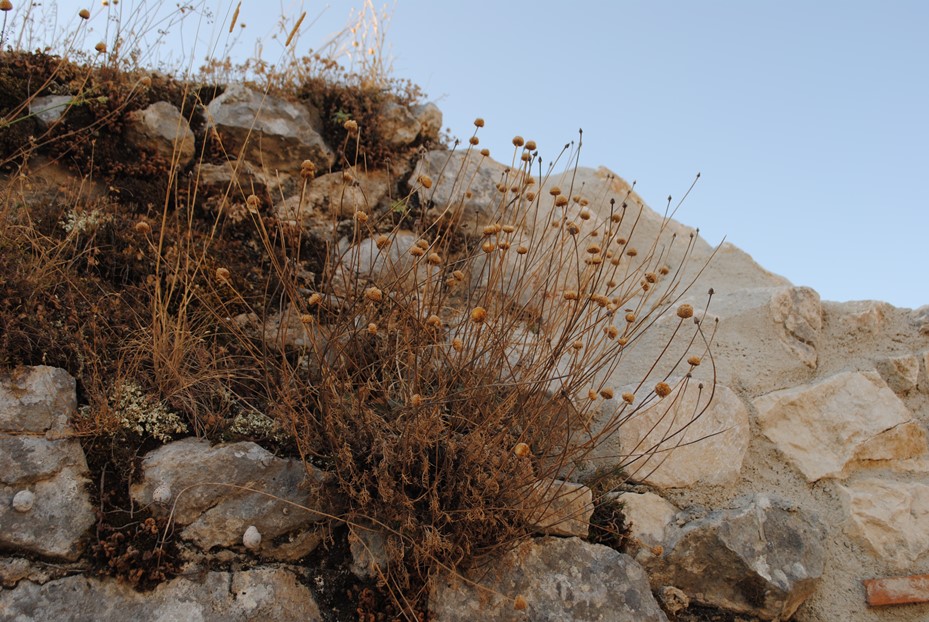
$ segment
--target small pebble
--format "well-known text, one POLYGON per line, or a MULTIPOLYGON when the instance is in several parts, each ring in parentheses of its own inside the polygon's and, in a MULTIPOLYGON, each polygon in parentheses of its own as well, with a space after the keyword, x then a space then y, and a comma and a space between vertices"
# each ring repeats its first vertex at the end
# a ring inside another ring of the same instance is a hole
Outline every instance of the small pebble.
POLYGON ((255 526, 252 525, 247 528, 243 536, 242 541, 246 549, 253 550, 257 550, 260 545, 262 537, 260 533, 255 526))
POLYGON ((35 494, 28 490, 22 490, 17 492, 13 498, 12 504, 14 509, 19 512, 24 513, 31 511, 34 505, 35 499, 35 494))
POLYGON ((167 483, 163 483, 156 487, 152 494, 152 501, 157 504, 165 505, 172 499, 172 492, 170 487, 167 483))

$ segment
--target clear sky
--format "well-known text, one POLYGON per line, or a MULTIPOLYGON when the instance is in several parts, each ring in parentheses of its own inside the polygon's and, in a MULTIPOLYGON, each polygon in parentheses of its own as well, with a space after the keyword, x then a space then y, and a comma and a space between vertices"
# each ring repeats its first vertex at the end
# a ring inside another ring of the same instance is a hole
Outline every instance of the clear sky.
MULTIPOLYGON (((476 115, 487 120, 480 139, 494 153, 507 154, 513 134, 537 140, 543 157, 552 156, 584 128, 583 166, 606 166, 631 182, 654 209, 661 209, 668 195, 681 196, 699 171, 702 178, 677 217, 716 244, 725 236, 769 270, 817 290, 825 300, 878 299, 913 308, 929 303, 929 13, 926 0, 801 0, 607 1, 399 0, 373 7, 389 12, 385 51, 393 60, 394 75, 417 82, 441 108, 453 135, 469 137, 476 115)), ((264 37, 265 58, 276 61, 281 43, 269 39, 283 13, 293 24, 304 9, 308 14, 300 30, 297 52, 319 47, 346 24, 350 11, 363 7, 363 0, 307 2, 243 0, 238 21, 245 23, 231 52, 240 59, 254 53, 253 38, 264 37)), ((226 46, 228 18, 237 3, 208 0, 216 22, 202 24, 200 38, 226 46)), ((78 8, 92 7, 91 26, 102 32, 105 7, 75 0, 58 1, 59 22, 66 23, 78 8)), ((166 36, 172 52, 188 50, 197 36, 172 26, 166 36)), ((138 2, 122 0, 123 11, 137 11, 138 2)), ((99 37, 81 42, 90 49, 99 37)), ((175 5, 148 1, 145 6, 175 5)))

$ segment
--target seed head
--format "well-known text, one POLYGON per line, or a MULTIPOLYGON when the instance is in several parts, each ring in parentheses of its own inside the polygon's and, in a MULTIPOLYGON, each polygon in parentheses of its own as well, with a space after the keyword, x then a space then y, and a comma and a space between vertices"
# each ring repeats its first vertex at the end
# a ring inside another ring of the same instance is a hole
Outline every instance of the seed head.
POLYGON ((463 343, 461 339, 459 338, 454 338, 452 342, 452 346, 456 351, 461 352, 463 349, 463 343))
POLYGON ((343 128, 352 135, 358 131, 358 125, 356 121, 352 119, 344 121, 343 128))
POLYGON ((441 319, 437 315, 433 314, 434 315, 430 315, 426 321, 427 325, 433 328, 440 328, 442 324, 441 319))
POLYGON ((600 396, 606 399, 612 399, 614 395, 613 389, 605 387, 600 390, 600 396))
POLYGON ((479 139, 477 136, 474 136, 470 137, 469 142, 471 145, 475 146, 479 144, 479 139))
POLYGON ((574 290, 568 290, 563 293, 563 299, 570 301, 575 301, 579 299, 578 291, 574 290))
POLYGON ((700 365, 702 361, 700 357, 695 355, 690 357, 687 360, 688 364, 695 367, 700 365))
POLYGON ((521 255, 523 255, 527 254, 529 249, 525 246, 524 245, 520 245, 519 247, 518 245, 516 252, 521 255))
POLYGON ((536 141, 532 140, 528 140, 525 144, 525 149, 529 150, 527 151, 532 151, 536 150, 537 146, 536 141))
POLYGON ((583 349, 584 345, 583 341, 581 340, 577 340, 572 343, 572 348, 579 351, 579 350, 583 349))
POLYGON ((372 302, 380 302, 383 298, 383 293, 379 288, 375 287, 370 287, 365 290, 364 295, 366 299, 372 302))
POLYGON ((409 249, 410 254, 415 257, 420 257, 425 255, 426 251, 420 247, 415 245, 409 249))
POLYGON ((521 155, 520 157, 521 161, 525 162, 529 162, 532 158, 532 154, 528 151, 524 151, 521 155))
POLYGON ((480 323, 484 322, 487 316, 487 311, 482 307, 478 306, 472 310, 470 315, 472 322, 476 323, 480 323))
POLYGON ((479 117, 474 120, 474 125, 479 128, 484 127, 485 123, 484 119, 479 117))
POLYGON ((554 186, 549 189, 549 194, 556 197, 561 194, 561 190, 558 186, 554 186))
POLYGON ((301 323, 305 325, 309 325, 313 323, 315 320, 314 316, 310 314, 302 314, 300 318, 301 323))
POLYGON ((535 192, 530 191, 525 194, 525 196, 528 201, 532 201, 534 200, 536 196, 535 192))
POLYGON ((513 145, 517 147, 522 147, 525 143, 523 137, 516 135, 512 140, 513 145))
POLYGON ((509 241, 503 240, 498 243, 498 248, 499 248, 504 251, 508 250, 510 248, 511 244, 509 241))
MULTIPOLYGON (((97 43, 94 49, 99 53, 105 53, 107 48, 105 42, 100 41, 102 42, 97 43)), ((10 7, 12 8, 11 4, 10 7)), ((5 9, 8 10, 10 9, 5 9)))
POLYGON ((224 267, 218 267, 215 272, 217 279, 224 281, 228 281, 230 278, 230 271, 224 267))
POLYGON ((419 407, 422 403, 422 395, 418 394, 413 394, 410 398, 410 405, 414 407, 419 407))
POLYGON ((563 195, 558 195, 555 199, 555 206, 559 207, 563 207, 567 205, 568 203, 568 198, 563 195))
POLYGON ((374 323, 369 323, 367 326, 367 331, 369 335, 376 335, 378 331, 378 326, 374 323))
POLYGON ((441 256, 437 253, 433 253, 435 252, 429 254, 427 258, 427 262, 431 265, 439 265, 443 262, 441 256))
POLYGON ((634 401, 635 397, 633 393, 628 392, 624 392, 621 396, 622 400, 628 404, 632 404, 634 401))
POLYGON ((452 272, 452 276, 458 281, 463 281, 465 277, 464 273, 460 270, 456 270, 452 272))
POLYGON ((634 313, 630 312, 629 312, 625 314, 625 321, 630 324, 635 322, 636 321, 636 317, 634 313))
POLYGON ((317 293, 312 293, 307 300, 308 306, 316 306, 321 302, 322 298, 321 294, 317 293))
POLYGON ((427 250, 429 247, 429 242, 424 239, 418 239, 415 245, 424 250, 427 250))
POLYGON ((527 600, 521 595, 517 595, 514 600, 514 610, 518 610, 522 611, 527 609, 528 605, 527 600))
POLYGON ((694 310, 692 306, 688 304, 683 304, 678 307, 676 314, 679 318, 684 319, 692 318, 694 314, 694 310))
POLYGON ((626 337, 619 337, 621 338, 617 339, 617 344, 621 346, 625 346, 628 342, 628 338, 626 337))
POLYGON ((484 157, 488 157, 490 156, 490 152, 489 149, 485 148, 483 148, 480 152, 480 154, 484 157))
POLYGON ((597 399, 597 393, 592 389, 591 388, 588 392, 588 399, 592 401, 593 401, 597 399))
POLYGON ((482 231, 484 236, 489 236, 495 234, 498 230, 495 225, 488 225, 484 227, 482 231))
POLYGON ((90 13, 88 9, 81 9, 78 14, 80 18, 81 18, 85 20, 89 19, 90 15, 90 13))
POLYGON ((630 248, 626 250, 626 255, 630 257, 635 257, 637 254, 637 250, 634 248, 630 248))
POLYGON ((617 337, 619 332, 616 326, 611 325, 605 328, 604 327, 604 331, 611 339, 617 337))
POLYGON ((143 220, 139 220, 134 226, 134 230, 138 233, 143 234, 141 235, 146 235, 151 232, 151 228, 149 224, 143 220))
POLYGON ((300 174, 305 179, 311 179, 315 176, 316 170, 316 166, 314 162, 310 160, 304 160, 301 165, 301 169, 300 174))
POLYGON ((584 209, 580 211, 579 217, 583 220, 588 220, 591 218, 592 214, 589 210, 585 209, 584 209))
POLYGON ((671 394, 671 388, 666 382, 660 382, 655 385, 655 392, 659 397, 663 398, 671 394))
POLYGON ((505 233, 511 233, 515 232, 516 228, 515 226, 508 224, 501 226, 501 230, 505 233))
POLYGON ((597 254, 601 252, 601 248, 599 245, 595 244, 591 244, 591 245, 587 247, 586 252, 590 254, 597 254))
POLYGON ((530 448, 527 443, 520 442, 515 445, 513 449, 514 454, 518 457, 523 458, 529 456, 531 452, 530 448))
POLYGON ((665 275, 669 274, 670 270, 670 268, 666 265, 659 268, 659 272, 661 275, 665 275))
POLYGON ((427 175, 423 174, 423 175, 418 176, 417 180, 424 188, 428 189, 432 187, 433 182, 431 178, 427 175))
POLYGON ((360 224, 363 224, 367 222, 368 218, 367 212, 359 211, 354 212, 354 220, 360 224))
POLYGON ((579 203, 581 207, 584 207, 588 205, 589 204, 589 200, 585 198, 581 197, 579 203))
POLYGON ((391 244, 391 239, 387 235, 381 234, 376 238, 375 242, 377 249, 383 249, 387 247, 391 244))
POLYGON ((577 235, 580 231, 579 225, 573 222, 566 223, 566 228, 569 234, 573 235, 577 235))
POLYGON ((649 283, 653 283, 657 282, 657 275, 654 273, 649 272, 645 274, 645 280, 649 283))
POLYGON ((247 197, 246 202, 246 206, 249 212, 253 214, 257 214, 259 209, 260 201, 256 195, 252 194, 247 197))
POLYGON ((496 248, 496 244, 489 240, 487 240, 482 243, 481 248, 485 253, 489 253, 493 252, 496 248))

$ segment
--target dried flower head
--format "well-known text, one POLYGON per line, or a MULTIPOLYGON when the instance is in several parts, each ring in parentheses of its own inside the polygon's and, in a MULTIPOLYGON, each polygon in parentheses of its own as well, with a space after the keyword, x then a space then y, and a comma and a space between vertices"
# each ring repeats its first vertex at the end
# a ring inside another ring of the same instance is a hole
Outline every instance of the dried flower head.
POLYGON ((580 226, 573 222, 567 222, 565 226, 569 234, 573 235, 577 235, 580 231, 580 226))
POLYGON ((529 445, 523 442, 520 442, 515 445, 513 449, 513 453, 518 457, 523 458, 529 456, 531 452, 529 445))
POLYGON ((257 214, 260 204, 260 199, 256 195, 252 194, 247 197, 246 202, 246 206, 249 212, 253 214, 257 214))
POLYGON ((664 275, 665 275, 669 274, 670 270, 671 269, 667 266, 665 265, 659 268, 659 274, 664 275))
POLYGON ((702 361, 701 357, 694 355, 690 356, 687 360, 688 364, 695 367, 700 365, 702 361))
POLYGON ((496 248, 496 244, 489 240, 487 240, 482 243, 481 248, 485 253, 489 253, 493 252, 496 248))
POLYGON ((526 192, 525 197, 528 201, 532 201, 534 200, 536 196, 535 192, 529 191, 530 192, 526 192))
POLYGON ((658 279, 657 275, 655 273, 649 272, 645 274, 645 280, 649 283, 656 283, 658 279))
POLYGON ((597 254, 601 252, 601 248, 598 244, 592 243, 586 248, 586 252, 590 254, 597 254))
POLYGON ((358 125, 356 121, 352 119, 344 121, 343 128, 351 134, 358 132, 358 125))
POLYGON ((515 232, 516 228, 516 227, 510 224, 506 224, 501 226, 501 230, 505 233, 511 233, 515 232))
POLYGON ((522 162, 527 162, 531 161, 532 157, 531 153, 529 151, 525 151, 521 154, 520 158, 522 162))
POLYGON ((321 294, 317 293, 313 293, 308 297, 307 302, 308 306, 316 306, 321 302, 322 298, 321 294))
POLYGON ((371 286, 365 290, 364 295, 366 299, 372 302, 380 302, 383 298, 383 293, 379 288, 371 286))
POLYGON ((555 206, 559 207, 563 207, 567 205, 568 203, 568 199, 566 196, 562 195, 558 195, 555 199, 555 206))
POLYGON ((434 252, 429 254, 427 258, 427 262, 431 265, 439 265, 443 262, 441 256, 437 253, 434 252))
POLYGON ((433 183, 432 178, 427 175, 423 174, 418 176, 417 180, 423 187, 427 189, 431 188, 433 183))
POLYGON ((606 399, 612 399, 614 395, 614 392, 611 388, 605 387, 600 390, 600 396, 606 399))
POLYGON ((470 317, 473 323, 480 323, 484 322, 487 316, 487 310, 479 306, 474 308, 471 312, 470 317))
POLYGON ((621 396, 622 400, 628 404, 632 404, 634 401, 635 397, 633 393, 628 392, 624 392, 621 396))
POLYGON ((90 15, 90 13, 88 9, 81 9, 78 14, 80 18, 85 20, 89 19, 90 15))
POLYGON ((310 314, 302 314, 300 318, 301 323, 305 325, 309 325, 313 323, 315 320, 314 316, 310 314))
POLYGON ((420 394, 417 393, 410 396, 410 405, 414 407, 419 407, 422 403, 423 400, 420 394))
POLYGON ((429 246, 429 242, 424 239, 421 239, 417 240, 416 245, 417 246, 423 250, 428 250, 429 246))
POLYGON ((456 270, 452 272, 452 276, 458 281, 463 281, 465 277, 464 272, 460 270, 456 270))
POLYGON ((521 255, 523 255, 527 254, 529 249, 525 246, 521 245, 517 247, 516 252, 521 255))
POLYGON ((368 214, 360 210, 355 212, 353 216, 355 221, 361 224, 367 223, 368 218, 368 214))
POLYGON ((557 196, 561 194, 561 190, 560 187, 556 186, 552 186, 549 190, 549 194, 553 196, 557 196))
POLYGON ((375 243, 377 248, 382 250, 387 247, 391 244, 391 239, 387 235, 381 234, 376 238, 375 243))
POLYGON ((490 152, 489 149, 485 148, 483 148, 480 152, 480 154, 484 157, 488 157, 490 156, 490 152))
POLYGON ((582 340, 577 340, 572 343, 572 348, 576 350, 580 350, 584 348, 584 344, 582 340))
POLYGON ((528 140, 525 144, 525 149, 529 150, 527 151, 532 151, 536 150, 537 146, 536 141, 532 140, 528 140))
POLYGON ((676 314, 679 318, 683 319, 687 319, 693 317, 694 313, 694 308, 689 304, 682 304, 677 308, 676 314))
POLYGON ((666 382, 660 382, 655 385, 655 392, 659 397, 663 398, 668 396, 672 392, 671 388, 666 382))
POLYGON ((523 137, 516 135, 512 140, 513 145, 517 147, 522 147, 525 143, 523 137))
POLYGON ((628 323, 633 323, 636 321, 636 317, 634 313, 630 312, 629 312, 625 314, 625 321, 628 323))
POLYGON ((223 267, 218 267, 215 272, 216 277, 221 281, 229 281, 230 277, 230 272, 227 268, 223 267))
POLYGON ((637 254, 637 250, 634 248, 630 248, 626 250, 626 255, 630 257, 635 257, 637 254))
POLYGON ((461 352, 463 349, 463 343, 461 339, 456 337, 452 341, 452 346, 456 351, 461 352))
POLYGON ((442 324, 441 319, 437 315, 433 314, 427 318, 426 322, 430 327, 435 328, 441 328, 442 324))
POLYGON ((475 146, 479 144, 479 139, 477 136, 474 136, 470 137, 469 142, 472 146, 475 146))
POLYGON ((133 227, 136 232, 141 234, 146 235, 151 232, 151 228, 149 224, 144 220, 140 220, 133 227))
POLYGON ((621 338, 617 339, 617 344, 621 346, 625 346, 628 342, 628 338, 626 337, 619 337, 621 338))
POLYGON ((426 251, 419 246, 414 245, 414 246, 410 248, 410 254, 415 257, 421 257, 425 255, 426 251))
POLYGON ((315 176, 316 172, 316 166, 314 162, 309 159, 302 161, 300 175, 305 179, 311 179, 315 176))
POLYGON ((579 293, 575 290, 568 290, 563 293, 563 299, 570 301, 575 301, 579 299, 579 293))
POLYGON ((484 236, 488 236, 493 235, 498 231, 495 225, 488 225, 484 227, 482 231, 484 236))
POLYGON ((367 330, 368 334, 372 335, 372 336, 377 334, 378 332, 378 326, 374 323, 369 323, 367 326, 367 330))
POLYGON ((592 213, 588 210, 583 208, 579 214, 579 217, 583 220, 588 220, 592 217, 592 213))
POLYGON ((619 333, 618 328, 612 325, 604 328, 604 332, 612 339, 617 337, 619 333))
POLYGON ((527 609, 528 604, 525 598, 521 595, 517 595, 514 600, 514 605, 513 603, 514 610, 522 611, 527 609))
POLYGON ((102 53, 106 52, 107 47, 105 43, 105 42, 100 41, 102 42, 97 43, 94 48, 98 53, 102 53))
POLYGON ((484 119, 479 117, 474 120, 474 125, 479 128, 484 127, 485 123, 484 119))

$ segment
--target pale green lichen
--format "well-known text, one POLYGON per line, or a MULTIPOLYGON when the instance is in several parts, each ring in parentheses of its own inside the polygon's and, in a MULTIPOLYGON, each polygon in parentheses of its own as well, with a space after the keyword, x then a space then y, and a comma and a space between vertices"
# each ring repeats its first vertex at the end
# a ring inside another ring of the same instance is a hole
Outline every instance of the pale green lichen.
POLYGON ((264 414, 257 411, 248 411, 248 412, 236 415, 227 429, 228 434, 238 437, 247 437, 256 440, 271 440, 280 442, 286 439, 288 435, 276 421, 264 414))
POLYGON ((110 215, 104 213, 96 209, 87 212, 80 210, 74 210, 70 211, 65 215, 65 219, 59 223, 66 233, 83 233, 97 228, 98 226, 107 222, 111 219, 110 215))
MULTIPOLYGON (((160 402, 145 394, 138 385, 130 381, 119 383, 108 396, 108 406, 118 418, 117 425, 123 431, 143 436, 148 435, 163 443, 170 442, 175 435, 188 433, 188 427, 177 414, 170 411, 160 402)), ((86 417, 90 415, 90 407, 86 406, 81 409, 81 414, 86 417)))

